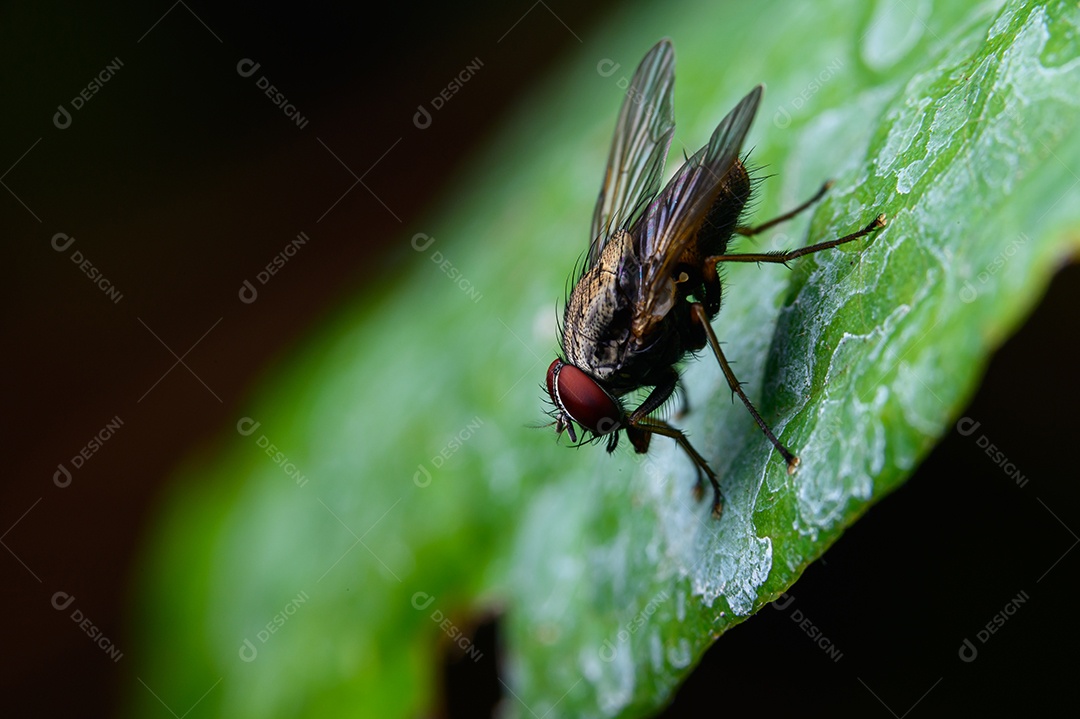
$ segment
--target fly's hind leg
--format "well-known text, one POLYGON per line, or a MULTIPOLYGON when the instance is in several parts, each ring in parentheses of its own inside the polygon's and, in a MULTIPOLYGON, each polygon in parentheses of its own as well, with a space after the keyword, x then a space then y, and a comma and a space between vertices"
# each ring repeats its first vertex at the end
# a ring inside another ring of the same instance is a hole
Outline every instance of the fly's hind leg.
POLYGON ((784 264, 803 256, 832 248, 864 237, 885 227, 887 223, 886 214, 879 214, 874 220, 861 230, 857 231, 836 239, 819 243, 791 251, 784 251, 761 253, 735 253, 711 256, 706 259, 706 277, 710 271, 715 275, 716 271, 715 265, 720 262, 760 262, 784 264))
MULTIPOLYGON (((799 257, 835 247, 858 239, 886 226, 886 214, 879 214, 872 222, 861 230, 834 240, 819 243, 793 251, 760 253, 736 253, 713 256, 706 259, 706 281, 711 271, 715 276, 715 264, 722 261, 749 262, 764 262, 784 264, 799 257)), ((745 236, 756 235, 796 216, 820 200, 833 185, 833 181, 828 179, 810 199, 791 210, 755 227, 736 227, 735 233, 745 236)))
POLYGON ((793 209, 755 227, 750 227, 742 226, 735 229, 735 233, 745 236, 752 236, 758 234, 794 217, 807 209, 821 199, 831 187, 834 183, 833 180, 827 180, 811 198, 793 209))

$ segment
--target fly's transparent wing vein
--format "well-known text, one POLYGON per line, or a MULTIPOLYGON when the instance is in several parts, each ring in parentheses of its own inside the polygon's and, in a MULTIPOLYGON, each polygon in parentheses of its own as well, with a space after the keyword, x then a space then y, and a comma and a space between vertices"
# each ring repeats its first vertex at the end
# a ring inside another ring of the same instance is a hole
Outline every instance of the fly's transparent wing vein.
POLYGON ((604 246, 613 233, 630 225, 634 216, 660 189, 664 164, 674 130, 672 102, 674 75, 674 52, 671 42, 665 39, 652 48, 638 67, 628 89, 617 122, 604 180, 594 213, 588 266, 592 266, 600 256, 604 246))

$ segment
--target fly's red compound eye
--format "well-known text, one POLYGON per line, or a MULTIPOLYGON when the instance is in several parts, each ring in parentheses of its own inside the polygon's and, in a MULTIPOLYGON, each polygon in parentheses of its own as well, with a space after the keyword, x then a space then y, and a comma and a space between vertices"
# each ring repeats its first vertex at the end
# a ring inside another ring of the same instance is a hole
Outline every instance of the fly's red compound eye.
POLYGON ((619 428, 622 411, 615 399, 596 383, 593 379, 576 367, 564 363, 560 360, 555 360, 549 367, 547 375, 547 385, 553 401, 558 409, 562 410, 574 421, 597 435, 607 434, 619 428))

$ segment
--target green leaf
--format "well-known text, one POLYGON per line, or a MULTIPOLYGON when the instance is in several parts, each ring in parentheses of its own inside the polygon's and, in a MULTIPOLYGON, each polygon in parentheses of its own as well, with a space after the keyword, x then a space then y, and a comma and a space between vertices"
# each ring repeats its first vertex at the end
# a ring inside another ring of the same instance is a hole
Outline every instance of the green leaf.
MULTIPOLYGON (((416 716, 434 704, 438 648, 457 642, 469 657, 468 618, 485 611, 505 611, 503 676, 509 715, 644 716, 663 704, 714 639, 784 591, 856 519, 908 476, 970 397, 990 353, 1027 315, 1053 272, 1080 244, 1078 105, 1080 101, 1080 13, 1074 3, 906 3, 721 4, 687 1, 630 11, 583 44, 520 108, 429 220, 399 238, 417 251, 406 273, 340 313, 267 385, 221 456, 196 460, 182 475, 148 566, 140 681, 173 704, 223 716, 416 716), (553 431, 528 428, 543 416, 538 385, 556 350, 554 304, 582 251, 625 79, 661 33, 673 38, 677 53, 675 154, 696 151, 722 116, 758 81, 769 87, 750 140, 752 161, 776 175, 761 183, 755 219, 764 220, 803 200, 828 176, 838 181, 818 208, 757 240, 763 249, 791 248, 851 232, 885 211, 890 224, 878 237, 780 266, 732 267, 716 329, 739 376, 776 432, 803 460, 793 477, 729 391, 711 355, 686 364, 684 378, 691 411, 677 421, 721 475, 727 505, 719 523, 692 494, 694 467, 673 443, 657 436, 649 455, 555 446, 553 431)), ((134 711, 156 710, 157 700, 138 683, 131 690, 134 711)))

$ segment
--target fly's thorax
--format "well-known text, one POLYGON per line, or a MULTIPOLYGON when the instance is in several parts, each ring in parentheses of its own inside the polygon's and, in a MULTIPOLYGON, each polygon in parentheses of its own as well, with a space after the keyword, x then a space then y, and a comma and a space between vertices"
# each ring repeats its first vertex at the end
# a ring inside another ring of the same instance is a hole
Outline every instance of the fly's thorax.
POLYGON ((602 379, 618 369, 624 355, 630 335, 631 304, 637 276, 637 262, 631 235, 623 230, 617 232, 609 239, 596 263, 580 278, 569 297, 564 323, 563 348, 570 363, 602 379))

